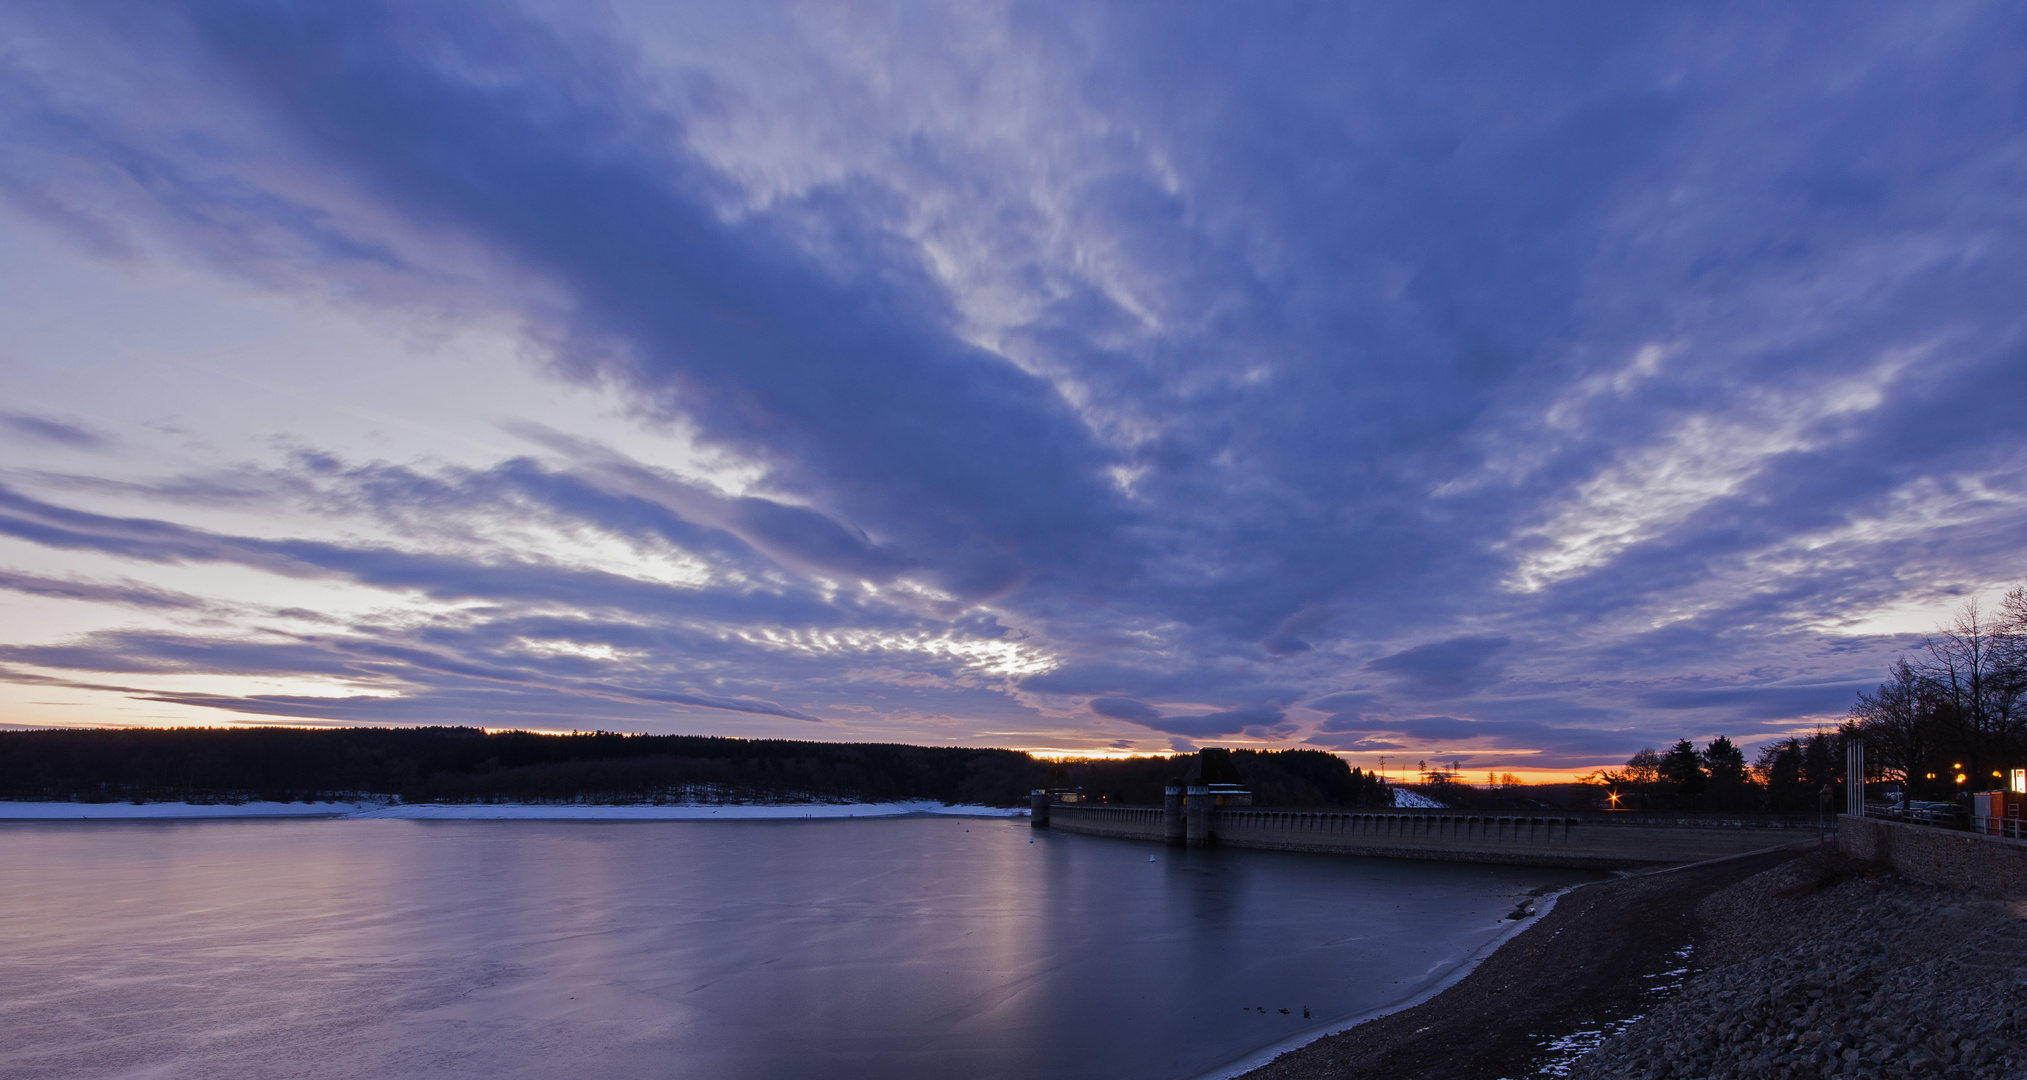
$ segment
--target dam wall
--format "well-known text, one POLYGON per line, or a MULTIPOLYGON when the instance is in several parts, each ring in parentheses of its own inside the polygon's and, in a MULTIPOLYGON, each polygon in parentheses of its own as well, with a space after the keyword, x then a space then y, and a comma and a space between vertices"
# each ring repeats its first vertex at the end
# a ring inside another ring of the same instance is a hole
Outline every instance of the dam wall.
MULTIPOLYGON (((1190 845, 1230 847, 1435 860, 1606 869, 1694 862, 1815 839, 1818 831, 1814 820, 1745 817, 1707 818, 1604 812, 1585 814, 1479 812, 1441 809, 1311 810, 1221 806, 1211 809, 1204 836, 1191 829, 1190 845)), ((1052 802, 1034 823, 1078 834, 1171 843, 1165 809, 1052 802)))
POLYGON ((1049 826, 1066 832, 1123 839, 1165 842, 1165 814, 1162 808, 1112 806, 1094 804, 1056 803, 1049 807, 1049 826))

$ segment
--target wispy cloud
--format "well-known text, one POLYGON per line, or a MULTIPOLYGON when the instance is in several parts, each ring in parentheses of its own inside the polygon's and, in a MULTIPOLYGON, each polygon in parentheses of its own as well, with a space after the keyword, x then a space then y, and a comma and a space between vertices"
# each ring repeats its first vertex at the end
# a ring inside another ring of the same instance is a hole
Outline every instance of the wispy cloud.
POLYGON ((92 450, 107 449, 113 444, 111 439, 84 426, 49 417, 26 413, 0 412, 0 432, 16 438, 42 442, 68 448, 92 450))

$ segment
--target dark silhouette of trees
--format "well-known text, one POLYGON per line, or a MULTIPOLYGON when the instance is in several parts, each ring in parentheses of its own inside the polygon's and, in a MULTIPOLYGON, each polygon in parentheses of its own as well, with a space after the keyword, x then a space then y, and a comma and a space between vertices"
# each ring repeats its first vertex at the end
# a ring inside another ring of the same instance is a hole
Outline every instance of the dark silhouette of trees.
POLYGON ((1818 790, 1810 786, 1804 773, 1805 743, 1801 738, 1791 737, 1763 745, 1753 768, 1762 786, 1766 808, 1777 811, 1801 811, 1815 807, 1818 790))
POLYGON ((1861 692, 1849 715, 1867 742, 1869 760, 1889 776, 1897 774, 1910 798, 1948 793, 1954 786, 1951 781, 1930 779, 1945 774, 1948 761, 1944 759, 1948 725, 1941 714, 1946 707, 1924 676, 1903 657, 1896 661, 1891 678, 1872 693, 1861 692))
POLYGON ((1019 751, 602 733, 544 735, 459 728, 333 729, 253 728, 84 730, 0 732, 0 797, 15 799, 154 800, 322 800, 355 795, 393 795, 409 801, 705 801, 739 799, 933 800, 1016 805, 1042 776, 1043 763, 1019 751))
POLYGON ((1687 796, 1699 795, 1707 788, 1709 779, 1704 770, 1703 759, 1689 739, 1682 739, 1672 746, 1666 755, 1662 757, 1659 767, 1661 778, 1674 785, 1676 794, 1687 796))
POLYGON ((1601 771, 1584 778, 1588 784, 1602 786, 1618 798, 1608 803, 1614 809, 1660 811, 1802 812, 1815 808, 1820 784, 1815 762, 1827 770, 1834 755, 1829 737, 1820 732, 1810 740, 1792 737, 1761 747, 1756 763, 1748 767, 1744 751, 1725 736, 1714 737, 1701 752, 1687 739, 1676 741, 1665 754, 1646 747, 1633 755, 1622 769, 1601 771))
POLYGON ((1992 766, 2013 758, 2023 722, 2023 672, 2008 665, 2007 660, 2016 652, 2003 623, 1985 618, 1975 601, 1967 603, 1950 623, 1925 642, 1921 674, 1942 715, 1955 730, 1958 751, 1970 776, 1982 778, 1992 766))
POLYGON ((1739 785, 1746 782, 1746 766, 1743 752, 1732 743, 1727 737, 1720 735, 1707 745, 1700 757, 1710 782, 1714 787, 1723 784, 1739 785))
POLYGON ((1724 735, 1714 738, 1699 755, 1706 778, 1708 808, 1728 810, 1756 809, 1760 800, 1760 793, 1748 772, 1743 752, 1724 735))
POLYGON ((1662 780, 1662 757, 1655 748, 1647 747, 1637 752, 1628 760, 1623 774, 1625 783, 1649 788, 1662 780))
POLYGON ((1671 805, 1672 791, 1664 791, 1663 758, 1657 749, 1645 746, 1628 759, 1623 770, 1602 772, 1593 778, 1611 789, 1611 793, 1619 797, 1611 804, 1617 809, 1641 809, 1660 808, 1671 805))
MULTIPOLYGON (((313 801, 371 795, 421 802, 575 802, 918 801, 1019 806, 1051 770, 1051 764, 1012 750, 595 733, 557 735, 450 728, 273 729, 82 729, 0 732, 0 798, 48 800, 313 801)), ((1391 806, 1392 791, 1378 775, 1353 769, 1333 755, 1317 750, 1232 751, 1230 757, 1260 806, 1391 806)), ((1061 786, 1083 787, 1089 797, 1117 803, 1160 805, 1165 782, 1189 769, 1193 755, 1060 761, 1061 786)))
POLYGON ((1953 793, 2002 786, 2006 771, 2027 764, 2027 590, 2018 586, 2002 597, 1996 613, 1988 616, 1976 601, 1967 602, 1948 624, 1926 639, 1918 652, 1898 658, 1888 680, 1871 693, 1861 692, 1849 713, 1849 728, 1867 743, 1869 760, 1890 777, 1897 777, 1911 797, 1945 797, 1953 793))
MULTIPOLYGON (((1380 807, 1392 805, 1392 790, 1378 774, 1350 768, 1342 759, 1323 751, 1298 749, 1279 751, 1230 750, 1230 758, 1242 783, 1254 794, 1254 805, 1296 807, 1380 807)), ((1082 788, 1086 799, 1124 805, 1160 805, 1167 781, 1182 777, 1194 762, 1195 755, 1184 754, 1165 757, 1140 757, 1120 759, 1072 759, 1062 763, 1067 784, 1082 788)))
POLYGON ((1844 777, 1844 733, 1818 730, 1804 743, 1804 779, 1818 794, 1825 787, 1834 787, 1842 782, 1844 777))

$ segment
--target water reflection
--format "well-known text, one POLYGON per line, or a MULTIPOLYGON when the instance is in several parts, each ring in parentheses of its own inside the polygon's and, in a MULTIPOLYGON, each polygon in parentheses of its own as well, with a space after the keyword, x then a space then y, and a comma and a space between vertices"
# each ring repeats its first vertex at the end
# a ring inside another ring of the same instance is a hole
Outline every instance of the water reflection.
POLYGON ((1412 993, 1494 936, 1517 894, 1583 874, 1247 852, 1185 852, 1029 830, 1021 823, 935 819, 638 823, 315 821, 2 825, 0 836, 0 1075, 254 1077, 538 1076, 829 1077, 1188 1077, 1337 1018, 1365 1012, 1412 993))

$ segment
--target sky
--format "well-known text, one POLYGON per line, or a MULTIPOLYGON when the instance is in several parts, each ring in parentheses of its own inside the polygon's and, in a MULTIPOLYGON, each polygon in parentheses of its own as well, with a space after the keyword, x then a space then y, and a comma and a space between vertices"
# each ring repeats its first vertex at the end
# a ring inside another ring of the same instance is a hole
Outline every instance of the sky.
POLYGON ((1165 753, 1208 745, 1328 749, 1363 767, 1435 760, 1547 779, 1685 738, 1758 744, 1830 723, 1952 609, 2027 578, 2027 11, 2008 3, 1777 5, 1689 3, 953 4, 82 2, 0 2, 0 721, 11 725, 432 724, 1012 747, 1053 754, 1165 753))

